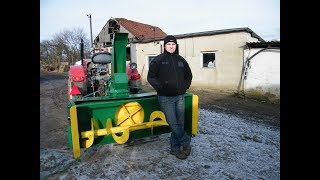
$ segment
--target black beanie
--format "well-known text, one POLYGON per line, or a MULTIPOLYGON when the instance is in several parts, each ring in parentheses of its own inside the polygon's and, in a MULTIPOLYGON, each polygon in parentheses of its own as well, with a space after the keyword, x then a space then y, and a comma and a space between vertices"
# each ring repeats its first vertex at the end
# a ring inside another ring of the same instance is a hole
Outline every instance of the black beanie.
POLYGON ((175 37, 171 35, 169 35, 165 37, 164 40, 164 45, 168 43, 169 42, 175 42, 173 43, 177 44, 177 41, 175 37))

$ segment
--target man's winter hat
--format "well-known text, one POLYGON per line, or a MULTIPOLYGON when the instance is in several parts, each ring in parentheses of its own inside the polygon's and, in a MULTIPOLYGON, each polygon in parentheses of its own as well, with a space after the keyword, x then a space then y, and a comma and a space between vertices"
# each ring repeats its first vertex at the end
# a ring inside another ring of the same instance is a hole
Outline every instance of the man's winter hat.
POLYGON ((169 42, 175 42, 173 43, 177 44, 177 41, 175 37, 171 35, 169 35, 165 37, 164 40, 164 45, 168 43, 169 42))

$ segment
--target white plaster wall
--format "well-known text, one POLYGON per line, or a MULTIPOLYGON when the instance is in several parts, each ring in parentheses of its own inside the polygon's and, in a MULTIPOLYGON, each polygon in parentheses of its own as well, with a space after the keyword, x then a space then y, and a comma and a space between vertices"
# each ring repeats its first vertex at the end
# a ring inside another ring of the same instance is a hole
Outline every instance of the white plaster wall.
POLYGON ((130 48, 131 62, 133 62, 137 63, 136 56, 137 58, 136 51, 136 44, 130 43, 130 48))
POLYGON ((140 43, 135 44, 135 50, 136 58, 137 68, 141 75, 142 83, 146 83, 147 81, 147 75, 149 67, 148 63, 148 59, 147 59, 149 55, 157 55, 162 54, 160 53, 164 51, 163 50, 161 51, 162 46, 163 42, 155 41, 157 42, 144 43, 138 44, 140 43))
MULTIPOLYGON (((251 91, 257 91, 263 93, 261 94, 269 93, 274 95, 278 98, 280 98, 280 49, 271 49, 269 50, 263 51, 258 54, 250 60, 250 65, 247 72, 247 77, 244 81, 244 90, 248 92, 251 91)), ((246 50, 245 55, 250 56, 263 48, 255 48, 250 50, 246 50)))
MULTIPOLYGON (((179 54, 186 59, 193 73, 193 78, 191 86, 203 86, 224 89, 229 89, 236 90, 240 79, 243 60, 243 49, 248 39, 255 40, 247 32, 237 32, 235 33, 222 34, 207 36, 186 38, 177 40, 179 45, 179 54), (201 51, 216 51, 216 68, 202 68, 201 51)), ((159 55, 163 50, 163 41, 158 42, 142 43, 136 43, 136 50, 138 69, 142 76, 142 82, 146 83, 147 74, 148 72, 147 55, 159 55)))

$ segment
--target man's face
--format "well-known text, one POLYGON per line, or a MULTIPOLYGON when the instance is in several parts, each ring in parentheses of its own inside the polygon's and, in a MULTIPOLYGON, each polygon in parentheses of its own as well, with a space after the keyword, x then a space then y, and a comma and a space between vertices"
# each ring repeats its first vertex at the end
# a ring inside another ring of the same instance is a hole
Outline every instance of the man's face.
POLYGON ((176 43, 172 42, 167 42, 169 43, 165 44, 165 48, 167 52, 168 51, 170 53, 174 53, 176 49, 176 43))

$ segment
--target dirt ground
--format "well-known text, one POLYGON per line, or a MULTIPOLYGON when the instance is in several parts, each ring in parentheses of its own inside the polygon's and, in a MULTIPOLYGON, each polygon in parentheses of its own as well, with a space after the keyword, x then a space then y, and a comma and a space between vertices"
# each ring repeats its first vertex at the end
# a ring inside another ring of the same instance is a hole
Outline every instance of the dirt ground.
MULTIPOLYGON (((214 89, 192 88, 188 91, 199 96, 199 112, 198 133, 191 141, 192 151, 188 159, 179 161, 169 153, 169 133, 139 141, 132 144, 120 145, 115 143, 81 149, 81 161, 74 160, 72 149, 68 146, 67 133, 68 122, 67 111, 68 96, 67 91, 67 73, 61 74, 53 72, 40 72, 40 179, 126 179, 280 179, 280 109, 278 104, 271 104, 246 98, 239 98, 232 92, 221 91, 214 89)), ((145 87, 144 92, 151 88, 145 87)))
MULTIPOLYGON (((68 149, 67 140, 67 134, 66 130, 68 125, 67 114, 67 103, 68 99, 67 90, 67 73, 45 72, 41 71, 40 74, 40 148, 63 149, 68 149)), ((263 119, 264 123, 274 126, 280 127, 280 104, 271 104, 267 102, 263 102, 247 98, 240 98, 235 96, 233 92, 228 92, 214 89, 192 88, 188 91, 199 96, 199 108, 217 111, 235 115, 242 118, 249 120, 257 121, 257 119, 263 119)))
POLYGON ((211 110, 218 112, 223 112, 228 114, 232 114, 245 119, 257 121, 255 120, 259 119, 263 119, 263 123, 265 123, 274 126, 280 127, 280 104, 273 104, 266 102, 262 100, 261 101, 244 97, 239 97, 233 92, 228 92, 219 90, 211 89, 206 89, 192 88, 188 91, 199 96, 199 108, 211 110))

